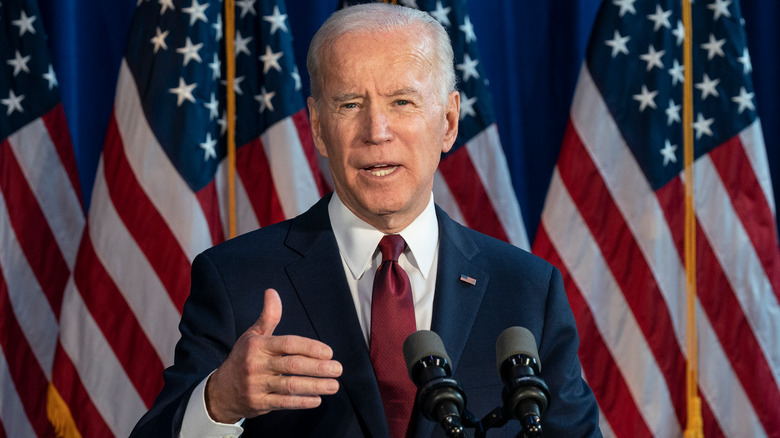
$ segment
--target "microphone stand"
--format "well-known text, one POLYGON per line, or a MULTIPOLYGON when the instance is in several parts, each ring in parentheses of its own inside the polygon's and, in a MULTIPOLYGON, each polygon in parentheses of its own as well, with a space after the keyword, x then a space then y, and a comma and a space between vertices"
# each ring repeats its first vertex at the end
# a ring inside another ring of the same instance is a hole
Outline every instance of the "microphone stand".
MULTIPOLYGON (((496 428, 503 427, 509 421, 514 418, 507 413, 505 407, 501 406, 494 409, 485 416, 481 420, 467 409, 463 413, 462 418, 464 427, 474 428, 474 438, 486 438, 487 431, 492 428, 496 428)), ((522 431, 517 434, 516 438, 541 438, 540 417, 533 415, 526 418, 527 422, 522 422, 522 431)))

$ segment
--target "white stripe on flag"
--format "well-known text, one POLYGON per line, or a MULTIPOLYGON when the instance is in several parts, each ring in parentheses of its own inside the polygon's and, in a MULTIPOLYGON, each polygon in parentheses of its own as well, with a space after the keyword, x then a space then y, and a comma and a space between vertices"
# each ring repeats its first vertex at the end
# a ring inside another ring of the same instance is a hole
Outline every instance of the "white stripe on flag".
POLYGON ((763 138, 760 120, 756 119, 749 127, 740 132, 739 136, 754 173, 762 189, 765 198, 774 216, 776 216, 776 207, 774 203, 774 199, 771 176, 767 165, 768 161, 765 144, 763 138))
POLYGON ((165 366, 172 364, 175 345, 179 337, 177 325, 180 318, 180 313, 171 300, 167 291, 146 257, 126 228, 117 213, 109 196, 105 180, 103 156, 98 166, 89 215, 89 230, 91 241, 97 257, 133 312, 147 337, 165 366), (121 247, 121 255, 116 249, 121 247))
POLYGON ((85 221, 80 201, 73 188, 71 181, 62 164, 58 153, 41 118, 38 118, 20 130, 9 136, 8 140, 20 166, 55 238, 67 265, 71 270, 74 266, 79 244, 85 221))
POLYGON ((284 214, 285 218, 291 218, 305 211, 321 198, 308 161, 306 157, 295 125, 291 117, 287 117, 270 127, 260 136, 270 168, 275 189, 284 214))
POLYGON ((124 58, 121 65, 114 107, 118 129, 122 139, 123 150, 138 181, 151 202, 162 216, 182 249, 191 262, 197 254, 213 245, 208 223, 197 198, 190 188, 184 181, 165 153, 151 130, 145 117, 134 80, 124 58))
POLYGON ((530 246, 517 199, 513 187, 506 160, 499 136, 496 124, 493 123, 471 139, 465 145, 466 149, 492 205, 510 243, 528 251, 530 246))
POLYGON ((434 201, 454 220, 459 223, 467 226, 465 218, 447 183, 439 171, 437 170, 434 176, 434 186, 433 184, 434 201))

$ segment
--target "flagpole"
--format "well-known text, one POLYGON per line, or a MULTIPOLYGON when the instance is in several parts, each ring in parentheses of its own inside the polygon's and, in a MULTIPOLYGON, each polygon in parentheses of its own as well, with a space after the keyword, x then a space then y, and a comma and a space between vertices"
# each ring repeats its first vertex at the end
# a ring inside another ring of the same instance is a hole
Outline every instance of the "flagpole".
POLYGON ((236 158, 235 135, 235 93, 234 89, 235 69, 234 43, 235 27, 235 11, 234 0, 225 0, 225 46, 226 70, 227 122, 227 147, 228 169, 228 208, 229 238, 236 237, 236 210, 235 187, 236 158))
POLYGON ((687 322, 686 338, 687 344, 686 379, 687 411, 687 424, 684 434, 685 438, 703 438, 703 423, 701 413, 701 401, 697 392, 698 370, 696 307, 696 218, 694 204, 694 178, 693 174, 694 152, 693 123, 693 75, 692 52, 692 17, 690 0, 682 0, 682 14, 685 33, 683 49, 684 69, 683 100, 683 121, 685 212, 685 247, 687 322))

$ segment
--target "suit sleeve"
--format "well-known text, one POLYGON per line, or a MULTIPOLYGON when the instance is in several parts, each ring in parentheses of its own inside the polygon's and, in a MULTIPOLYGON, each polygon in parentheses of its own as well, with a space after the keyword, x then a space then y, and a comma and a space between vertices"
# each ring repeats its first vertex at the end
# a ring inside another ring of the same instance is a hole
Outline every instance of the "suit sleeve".
POLYGON ((574 318, 566 296, 560 271, 553 267, 550 282, 542 336, 539 351, 542 367, 541 375, 549 386, 551 397, 548 410, 543 416, 543 428, 545 436, 590 437, 602 437, 598 423, 598 407, 593 394, 589 387, 582 378, 580 362, 578 356, 579 339, 574 318))
POLYGON ((208 257, 207 253, 198 255, 193 263, 191 277, 191 292, 184 306, 182 317, 179 327, 181 338, 176 346, 174 364, 164 371, 164 386, 151 409, 139 420, 130 437, 176 437, 180 428, 187 404, 194 389, 201 381, 222 364, 237 339, 233 308, 226 288, 218 269, 208 257))

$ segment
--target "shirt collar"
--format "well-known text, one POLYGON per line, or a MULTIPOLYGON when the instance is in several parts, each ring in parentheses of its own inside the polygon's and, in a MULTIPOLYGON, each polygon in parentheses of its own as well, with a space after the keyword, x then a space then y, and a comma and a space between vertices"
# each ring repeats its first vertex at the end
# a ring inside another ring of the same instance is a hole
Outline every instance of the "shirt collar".
MULTIPOLYGON (((346 207, 334 191, 328 206, 328 210, 331 223, 341 254, 354 278, 359 279, 371 265, 371 260, 381 239, 384 234, 359 218, 346 207)), ((428 203, 423 211, 412 223, 399 233, 407 243, 409 251, 409 260, 420 272, 424 278, 428 277, 432 267, 438 245, 438 226, 432 193, 428 203)))

